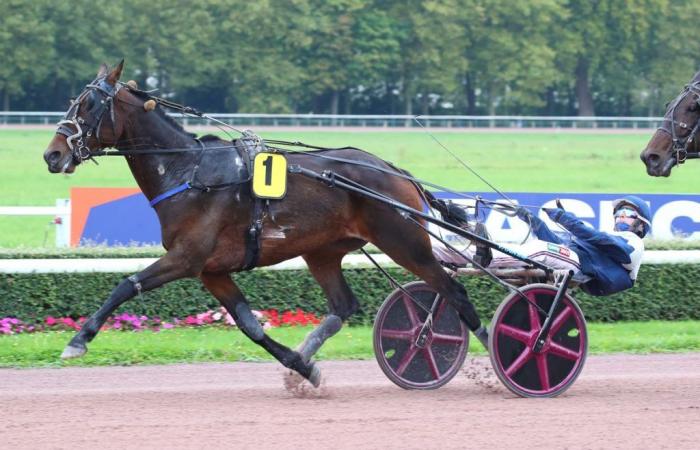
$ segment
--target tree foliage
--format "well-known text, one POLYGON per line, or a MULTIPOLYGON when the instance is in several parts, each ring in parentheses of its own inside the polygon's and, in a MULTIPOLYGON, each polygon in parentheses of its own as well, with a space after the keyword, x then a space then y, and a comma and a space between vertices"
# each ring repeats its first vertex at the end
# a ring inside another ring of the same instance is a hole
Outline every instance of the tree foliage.
POLYGON ((0 3, 0 55, 0 99, 5 110, 62 110, 70 97, 93 78, 100 63, 127 60, 125 76, 166 96, 211 112, 307 112, 322 113, 659 115, 665 102, 696 72, 700 51, 700 42, 691 38, 700 3, 690 0, 290 0, 282 2, 271 0, 128 0, 97 5, 89 1, 5 0, 0 3))

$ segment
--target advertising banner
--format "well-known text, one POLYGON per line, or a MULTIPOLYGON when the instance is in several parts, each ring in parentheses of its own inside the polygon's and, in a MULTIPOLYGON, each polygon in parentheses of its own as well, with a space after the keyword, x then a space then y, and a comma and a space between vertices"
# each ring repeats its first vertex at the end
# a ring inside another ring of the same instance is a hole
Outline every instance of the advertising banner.
MULTIPOLYGON (((160 227, 157 216, 145 197, 137 188, 73 188, 71 192, 71 245, 151 245, 161 243, 160 227)), ((540 207, 554 207, 557 197, 566 209, 594 228, 608 232, 613 228, 612 201, 626 194, 550 193, 504 193, 507 197, 516 203, 527 207, 546 221, 554 231, 561 230, 558 226, 551 223, 544 212, 540 211, 540 207)), ((700 239, 700 195, 682 194, 638 194, 650 204, 652 215, 652 238, 664 240, 675 238, 700 239)), ((528 234, 528 225, 515 217, 510 217, 499 212, 480 208, 479 219, 485 223, 493 239, 500 242, 521 242, 528 234)), ((445 192, 437 192, 436 197, 451 200, 463 205, 473 205, 476 201, 445 192)), ((489 200, 504 200, 496 193, 463 193, 470 198, 480 197, 489 200)))

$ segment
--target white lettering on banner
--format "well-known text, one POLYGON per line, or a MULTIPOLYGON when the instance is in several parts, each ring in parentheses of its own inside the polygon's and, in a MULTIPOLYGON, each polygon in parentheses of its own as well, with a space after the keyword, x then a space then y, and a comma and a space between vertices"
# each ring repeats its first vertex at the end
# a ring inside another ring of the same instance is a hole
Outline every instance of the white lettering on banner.
MULTIPOLYGON (((700 201, 696 201, 697 195, 681 196, 663 196, 657 195, 649 198, 648 204, 653 204, 652 232, 651 237, 662 240, 682 238, 700 240, 700 201), (675 197, 680 200, 670 200, 675 197)), ((613 197, 609 194, 584 194, 585 200, 569 198, 561 198, 561 202, 565 209, 575 215, 587 225, 601 231, 609 232, 614 229, 614 219, 612 209, 613 200, 600 199, 613 197)), ((493 240, 500 242, 521 242, 528 234, 528 224, 516 217, 511 217, 485 207, 480 210, 480 217, 486 226, 493 240)), ((535 209, 537 204, 543 200, 547 200, 541 208, 556 208, 556 194, 537 194, 537 200, 527 200, 529 210, 543 220, 546 225, 554 232, 563 232, 562 227, 552 222, 544 211, 535 209)), ((452 199, 456 203, 473 206, 474 200, 452 199)), ((448 234, 447 240, 456 239, 448 234)), ((435 227, 437 232, 440 227, 435 227)), ((519 203, 514 201, 515 206, 519 203)))
POLYGON ((513 242, 522 241, 527 234, 529 229, 528 224, 517 217, 510 217, 498 211, 492 210, 485 222, 487 229, 493 240, 501 242, 513 242))
MULTIPOLYGON (((700 223, 700 204, 696 202, 684 200, 670 201, 657 209, 653 217, 652 224, 652 229, 653 237, 657 239, 671 239, 681 237, 672 227, 674 220, 680 217, 686 217, 697 223, 700 223)), ((687 235, 686 239, 700 239, 700 230, 687 235)))

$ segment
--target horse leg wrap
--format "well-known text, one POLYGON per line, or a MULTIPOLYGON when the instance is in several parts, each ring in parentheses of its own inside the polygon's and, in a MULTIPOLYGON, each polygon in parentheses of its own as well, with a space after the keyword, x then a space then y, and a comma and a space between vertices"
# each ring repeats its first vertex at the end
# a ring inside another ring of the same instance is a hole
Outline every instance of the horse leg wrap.
POLYGON ((448 300, 453 307, 457 310, 462 320, 473 333, 481 327, 481 321, 474 306, 470 301, 466 289, 460 284, 453 280, 453 281, 457 288, 457 298, 453 300, 448 297, 448 300))
POLYGON ((69 345, 78 347, 83 346, 88 342, 91 342, 99 331, 100 327, 104 324, 109 314, 115 306, 130 298, 140 292, 135 287, 130 277, 121 281, 118 286, 114 289, 107 302, 106 307, 101 308, 88 319, 81 329, 71 341, 69 345))
POLYGON ((235 305, 234 311, 236 316, 235 319, 238 325, 246 335, 250 337, 254 341, 258 342, 264 339, 264 331, 258 320, 253 314, 247 303, 240 302, 235 305))
POLYGON ((319 349, 327 339, 339 332, 342 326, 342 321, 338 315, 330 315, 326 316, 319 326, 307 335, 305 339, 297 349, 297 350, 301 355, 304 362, 308 363, 313 356, 319 349))
POLYGON ((315 363, 309 363, 305 362, 300 354, 295 351, 291 359, 283 359, 282 364, 286 367, 297 372, 309 381, 314 387, 319 387, 321 379, 321 374, 320 370, 315 363))
POLYGON ((488 350, 489 350, 488 341, 488 330, 483 326, 481 326, 475 330, 473 330, 473 333, 484 347, 488 350))

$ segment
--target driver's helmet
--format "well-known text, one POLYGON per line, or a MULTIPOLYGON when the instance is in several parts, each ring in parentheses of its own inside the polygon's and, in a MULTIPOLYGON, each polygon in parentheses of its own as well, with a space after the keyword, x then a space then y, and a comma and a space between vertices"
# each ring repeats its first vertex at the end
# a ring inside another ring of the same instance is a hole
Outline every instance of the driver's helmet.
POLYGON ((624 215, 638 219, 632 226, 627 226, 623 223, 615 224, 615 231, 632 231, 641 238, 645 237, 651 229, 651 210, 647 203, 639 197, 630 195, 613 201, 613 212, 615 216, 624 215))

